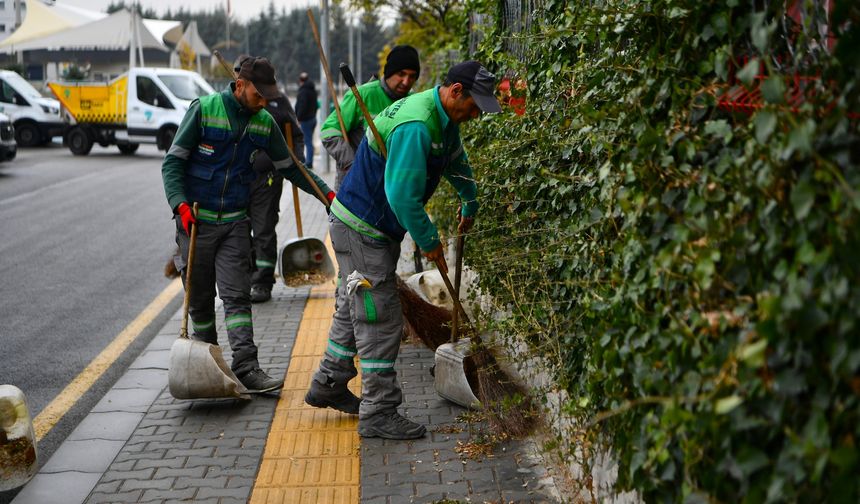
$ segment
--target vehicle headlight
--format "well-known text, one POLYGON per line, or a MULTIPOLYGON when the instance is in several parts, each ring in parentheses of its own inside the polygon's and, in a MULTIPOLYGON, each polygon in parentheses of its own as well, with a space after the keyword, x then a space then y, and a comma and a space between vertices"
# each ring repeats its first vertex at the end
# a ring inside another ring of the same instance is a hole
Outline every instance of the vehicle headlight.
POLYGON ((49 106, 45 105, 40 105, 40 106, 44 113, 49 114, 52 112, 49 106))

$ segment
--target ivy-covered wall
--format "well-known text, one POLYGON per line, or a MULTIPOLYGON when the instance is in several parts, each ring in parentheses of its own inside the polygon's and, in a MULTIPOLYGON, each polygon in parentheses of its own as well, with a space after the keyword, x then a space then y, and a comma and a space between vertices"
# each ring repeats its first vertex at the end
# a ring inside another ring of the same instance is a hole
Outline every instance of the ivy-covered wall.
MULTIPOLYGON (((619 488, 636 488, 648 502, 859 502, 860 468, 860 137, 860 5, 854 0, 836 0, 828 14, 825 1, 703 0, 533 1, 531 32, 512 35, 499 21, 474 56, 498 74, 514 73, 528 82, 527 112, 521 117, 510 111, 464 126, 483 204, 465 256, 506 317, 498 325, 503 337, 526 342, 551 365, 556 387, 570 394, 565 410, 582 421, 581 439, 581 446, 608 445, 620 463, 619 488), (529 47, 525 59, 511 59, 503 49, 512 36, 529 47), (744 99, 755 106, 731 108, 726 93, 746 90, 759 91, 744 99)), ((503 1, 472 1, 468 8, 501 16, 503 1)))

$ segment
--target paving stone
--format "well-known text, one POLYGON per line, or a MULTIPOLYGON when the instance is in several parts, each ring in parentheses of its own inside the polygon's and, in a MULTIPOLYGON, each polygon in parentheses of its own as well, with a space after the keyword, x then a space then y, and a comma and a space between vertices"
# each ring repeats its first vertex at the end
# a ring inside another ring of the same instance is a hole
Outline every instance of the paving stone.
POLYGON ((250 495, 251 488, 247 487, 241 488, 221 488, 201 487, 196 496, 202 499, 211 497, 215 497, 219 498, 230 497, 237 499, 247 500, 250 495))
POLYGON ((173 486, 174 478, 168 478, 166 479, 160 479, 156 480, 150 479, 143 480, 129 479, 125 480, 120 487, 121 491, 128 491, 142 489, 140 490, 151 489, 160 489, 164 490, 169 489, 173 486))
POLYGON ((160 501, 172 499, 175 500, 183 500, 187 502, 193 501, 197 490, 196 488, 186 488, 188 489, 176 490, 149 489, 144 491, 140 499, 140 502, 160 501))
POLYGON ((184 477, 193 478, 203 478, 207 472, 207 468, 202 466, 190 468, 183 467, 179 468, 163 467, 157 468, 155 473, 152 478, 154 479, 184 477))
POLYGON ((144 479, 150 478, 154 474, 155 470, 151 468, 128 471, 119 471, 109 470, 101 477, 101 482, 109 482, 119 480, 144 479))
POLYGON ((111 494, 94 494, 90 495, 86 502, 89 504, 113 504, 138 503, 142 494, 142 490, 133 490, 135 491, 113 493, 111 494))

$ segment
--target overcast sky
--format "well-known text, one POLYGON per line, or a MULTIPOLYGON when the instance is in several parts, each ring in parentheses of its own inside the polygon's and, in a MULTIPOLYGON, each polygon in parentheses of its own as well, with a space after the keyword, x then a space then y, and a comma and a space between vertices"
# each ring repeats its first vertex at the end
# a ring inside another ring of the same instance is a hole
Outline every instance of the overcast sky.
MULTIPOLYGON (((257 16, 262 10, 267 10, 269 4, 273 2, 278 12, 283 8, 290 10, 296 8, 306 8, 311 5, 320 5, 320 0, 230 0, 232 15, 242 20, 246 20, 257 16)), ((165 13, 169 6, 173 12, 181 7, 193 12, 199 10, 212 11, 226 6, 227 0, 134 0, 145 9, 152 8, 160 15, 165 13)), ((67 4, 104 12, 111 3, 118 3, 110 0, 55 0, 61 4, 67 4)), ((126 5, 132 0, 126 0, 126 5)))

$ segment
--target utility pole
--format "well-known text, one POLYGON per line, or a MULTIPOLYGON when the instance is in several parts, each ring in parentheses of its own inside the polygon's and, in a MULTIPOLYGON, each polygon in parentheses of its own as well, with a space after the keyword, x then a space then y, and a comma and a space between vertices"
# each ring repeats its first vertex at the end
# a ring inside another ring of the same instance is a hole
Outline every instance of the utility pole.
MULTIPOLYGON (((323 53, 329 55, 329 5, 328 0, 321 0, 320 25, 320 31, 321 45, 323 49, 323 53)), ((321 100, 320 118, 318 122, 320 125, 326 119, 329 113, 329 104, 330 98, 328 95, 328 85, 326 77, 326 70, 323 69, 322 63, 320 63, 320 94, 321 100)), ((330 158, 326 152, 322 150, 322 159, 325 173, 329 173, 331 169, 330 166, 330 158)))
POLYGON ((363 56, 362 49, 362 38, 364 19, 363 12, 357 17, 358 23, 357 36, 356 67, 356 76, 358 84, 364 83, 364 79, 362 65, 363 56))

